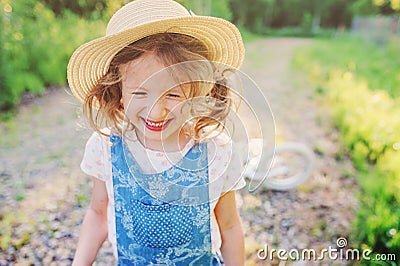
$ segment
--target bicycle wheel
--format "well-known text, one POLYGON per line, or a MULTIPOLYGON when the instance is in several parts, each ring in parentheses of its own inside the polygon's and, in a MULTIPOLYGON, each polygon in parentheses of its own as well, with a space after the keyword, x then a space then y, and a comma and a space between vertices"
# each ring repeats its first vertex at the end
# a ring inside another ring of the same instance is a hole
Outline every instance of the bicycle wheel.
MULTIPOLYGON (((289 142, 278 145, 275 150, 274 160, 271 168, 263 182, 263 187, 278 190, 286 190, 294 188, 304 182, 312 173, 314 165, 314 156, 312 151, 306 145, 299 143, 289 142)), ((264 156, 272 156, 267 154, 264 156)))

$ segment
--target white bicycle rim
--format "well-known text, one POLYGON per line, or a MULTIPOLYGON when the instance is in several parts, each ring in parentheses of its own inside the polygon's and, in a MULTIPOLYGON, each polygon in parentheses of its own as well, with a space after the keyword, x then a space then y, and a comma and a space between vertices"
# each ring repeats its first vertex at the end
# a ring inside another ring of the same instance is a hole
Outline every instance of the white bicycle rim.
MULTIPOLYGON (((286 153, 295 154, 301 157, 304 162, 304 166, 302 168, 299 173, 296 173, 292 175, 286 176, 283 178, 277 178, 277 176, 272 175, 269 173, 273 172, 273 167, 268 174, 263 183, 263 187, 278 190, 288 190, 293 188, 299 185, 305 181, 311 174, 313 170, 314 166, 314 155, 312 151, 306 145, 299 143, 289 142, 278 145, 275 150, 275 156, 279 156, 279 154, 286 153)), ((264 156, 272 156, 267 154, 264 156)))

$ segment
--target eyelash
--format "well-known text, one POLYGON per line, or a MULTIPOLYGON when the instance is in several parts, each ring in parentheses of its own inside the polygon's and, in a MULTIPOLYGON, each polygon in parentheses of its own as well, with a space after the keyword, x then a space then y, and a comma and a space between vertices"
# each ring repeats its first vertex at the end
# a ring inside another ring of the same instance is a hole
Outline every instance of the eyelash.
POLYGON ((132 95, 143 96, 147 95, 147 93, 145 92, 132 92, 132 95))
POLYGON ((181 98, 181 95, 177 94, 169 93, 171 94, 167 94, 168 97, 175 98, 181 98))
MULTIPOLYGON (((178 99, 183 97, 182 95, 173 93, 169 93, 165 95, 167 96, 166 97, 172 98, 174 99, 178 99)), ((132 92, 131 94, 135 96, 143 96, 141 97, 147 96, 147 93, 145 92, 132 92)))

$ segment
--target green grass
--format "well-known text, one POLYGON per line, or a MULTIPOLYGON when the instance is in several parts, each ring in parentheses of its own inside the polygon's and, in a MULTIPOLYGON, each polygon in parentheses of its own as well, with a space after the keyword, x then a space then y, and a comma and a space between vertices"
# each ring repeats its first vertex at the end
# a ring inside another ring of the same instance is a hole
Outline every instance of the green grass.
POLYGON ((323 64, 318 64, 319 68, 319 76, 326 75, 335 70, 339 70, 344 72, 353 73, 360 82, 367 82, 369 90, 385 90, 391 97, 396 98, 400 96, 400 39, 392 38, 386 46, 378 46, 372 43, 368 43, 363 39, 348 35, 341 38, 331 39, 322 39, 316 40, 313 46, 309 49, 304 49, 298 52, 298 56, 310 59, 314 61, 323 62, 323 64))
POLYGON ((260 38, 264 37, 263 36, 259 34, 254 33, 245 28, 241 27, 239 27, 239 30, 241 34, 242 38, 244 42, 244 43, 248 43, 260 38))
MULTIPOLYGON (((345 153, 350 155, 357 170, 358 181, 361 188, 358 198, 360 204, 354 224, 353 240, 363 249, 369 248, 376 254, 400 254, 400 163, 400 97, 400 43, 398 39, 393 39, 384 46, 375 45, 351 36, 329 40, 316 40, 312 46, 300 48, 297 52, 294 61, 294 65, 304 70, 315 84, 316 88, 315 94, 324 105, 331 110, 335 124, 341 132, 341 140, 345 148, 345 153)), ((399 257, 396 264, 400 263, 399 257)), ((362 263, 368 266, 368 262, 362 263)))
POLYGON ((278 37, 292 37, 311 38, 330 38, 336 35, 336 29, 321 29, 317 32, 313 32, 310 30, 306 30, 300 27, 285 27, 283 28, 279 28, 275 29, 269 28, 264 30, 263 34, 267 36, 278 37))

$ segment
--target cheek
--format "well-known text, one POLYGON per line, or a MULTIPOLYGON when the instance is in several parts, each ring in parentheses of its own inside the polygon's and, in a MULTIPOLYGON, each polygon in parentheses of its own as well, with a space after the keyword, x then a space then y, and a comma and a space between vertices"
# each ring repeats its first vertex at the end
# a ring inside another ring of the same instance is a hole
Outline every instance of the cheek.
POLYGON ((124 98, 123 101, 123 105, 124 113, 129 117, 127 118, 132 118, 138 111, 139 107, 137 102, 136 104, 135 101, 129 98, 124 98))
POLYGON ((173 113, 175 117, 180 118, 183 120, 185 120, 191 116, 190 108, 190 104, 188 102, 184 101, 185 102, 180 102, 175 104, 172 109, 170 109, 172 113, 173 113))
POLYGON ((131 96, 133 95, 122 95, 122 98, 123 106, 125 110, 129 110, 132 109, 133 106, 137 105, 137 103, 135 103, 135 99, 131 96))

